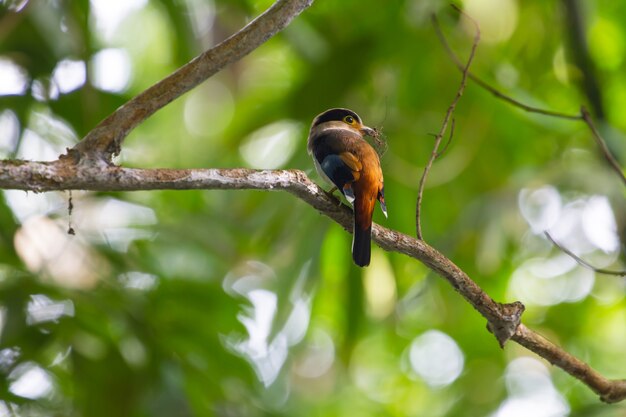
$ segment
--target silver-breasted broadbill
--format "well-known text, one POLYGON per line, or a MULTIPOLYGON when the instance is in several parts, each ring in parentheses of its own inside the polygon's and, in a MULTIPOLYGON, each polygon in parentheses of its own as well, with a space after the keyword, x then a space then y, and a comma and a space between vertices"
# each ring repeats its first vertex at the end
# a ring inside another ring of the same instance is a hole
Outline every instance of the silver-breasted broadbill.
POLYGON ((355 264, 362 267, 369 265, 371 254, 371 240, 372 218, 376 200, 380 202, 383 213, 387 216, 384 195, 383 175, 378 154, 370 144, 365 140, 363 136, 377 137, 377 131, 364 125, 358 115, 349 109, 333 108, 322 113, 313 120, 308 138, 308 152, 312 155, 317 171, 323 179, 336 187, 354 207, 354 220, 352 254, 355 264))

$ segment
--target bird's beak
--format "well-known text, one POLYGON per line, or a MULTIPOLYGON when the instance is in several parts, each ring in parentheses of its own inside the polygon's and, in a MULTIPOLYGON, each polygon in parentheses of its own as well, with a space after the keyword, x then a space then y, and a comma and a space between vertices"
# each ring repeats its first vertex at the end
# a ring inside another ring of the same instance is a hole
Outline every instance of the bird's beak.
POLYGON ((377 136, 378 138, 378 134, 377 130, 364 125, 359 129, 362 134, 365 135, 376 138, 377 136))

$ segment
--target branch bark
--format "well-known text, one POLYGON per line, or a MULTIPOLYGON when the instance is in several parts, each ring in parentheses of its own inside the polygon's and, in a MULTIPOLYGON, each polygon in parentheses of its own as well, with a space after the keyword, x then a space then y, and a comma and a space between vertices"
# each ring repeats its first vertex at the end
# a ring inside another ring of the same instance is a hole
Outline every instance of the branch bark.
POLYGON ((68 153, 76 160, 87 158, 91 161, 109 163, 112 157, 120 152, 121 144, 131 130, 164 106, 192 89, 228 65, 241 59, 284 28, 297 16, 312 4, 313 0, 277 0, 271 7, 239 31, 216 46, 206 51, 164 79, 158 82, 123 105, 96 126, 68 153))
MULTIPOLYGON (((346 205, 337 205, 337 200, 329 195, 308 178, 304 172, 297 170, 205 169, 136 169, 102 165, 73 164, 68 159, 51 162, 0 161, 0 188, 26 190, 38 192, 64 190, 125 191, 167 189, 180 190, 200 189, 209 190, 216 189, 285 191, 305 202, 349 231, 352 229, 352 212, 346 205)), ((520 323, 520 318, 524 308, 521 303, 502 304, 495 301, 487 294, 461 269, 441 253, 421 240, 375 224, 373 228, 372 239, 384 250, 402 253, 420 261, 441 276, 487 320, 489 329, 493 331, 501 345, 510 339, 532 351, 586 384, 606 402, 616 402, 626 399, 626 380, 609 380, 583 362, 520 323)))

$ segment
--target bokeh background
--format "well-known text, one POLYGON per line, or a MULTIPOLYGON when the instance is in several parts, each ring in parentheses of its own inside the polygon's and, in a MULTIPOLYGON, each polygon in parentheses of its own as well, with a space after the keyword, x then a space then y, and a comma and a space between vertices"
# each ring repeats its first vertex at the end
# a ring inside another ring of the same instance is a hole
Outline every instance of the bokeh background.
MULTIPOLYGON (((480 316, 448 284, 413 259, 374 248, 371 267, 359 270, 350 262, 350 234, 302 202, 281 192, 228 191, 72 192, 74 211, 68 216, 68 192, 37 193, 5 190, 0 196, 0 416, 536 416, 623 416, 626 404, 605 405, 581 383, 512 342, 501 350, 480 316)), ((302 169, 319 181, 305 148, 308 125, 315 115, 330 107, 352 107, 369 125, 383 128, 389 147, 383 158, 389 220, 377 210, 374 221, 414 236, 417 185, 445 113, 461 77, 437 38, 429 17, 435 12, 455 52, 467 57, 474 29, 444 2, 421 0, 348 0, 317 2, 279 35, 148 119, 130 134, 116 163, 131 167, 233 167, 302 169)), ((542 237, 544 230, 597 267, 624 269, 624 186, 603 161, 584 123, 524 113, 470 83, 456 110, 454 139, 443 157, 434 164, 424 196, 423 225, 425 239, 452 259, 499 302, 522 301, 527 307, 523 322, 611 378, 626 378, 626 307, 624 278, 598 274, 581 267, 542 237)), ((121 104, 232 33, 272 4, 267 0, 0 0, 0 153, 3 158, 54 160, 121 104)), ((624 161, 626 90, 626 4, 609 0, 524 2, 513 0, 465 0, 459 4, 481 24, 482 36, 472 71, 495 87, 527 103, 575 115, 583 103, 590 108, 614 152, 624 161)))

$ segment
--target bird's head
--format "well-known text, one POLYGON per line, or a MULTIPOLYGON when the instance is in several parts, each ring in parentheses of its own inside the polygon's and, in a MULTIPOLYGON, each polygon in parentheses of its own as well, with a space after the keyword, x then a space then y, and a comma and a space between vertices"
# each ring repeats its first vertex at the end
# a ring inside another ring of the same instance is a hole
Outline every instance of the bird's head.
POLYGON ((325 111, 317 116, 313 121, 311 128, 311 133, 320 132, 327 129, 343 129, 357 133, 361 136, 366 136, 377 137, 378 135, 376 130, 363 124, 360 117, 353 111, 345 108, 334 108, 325 111))

